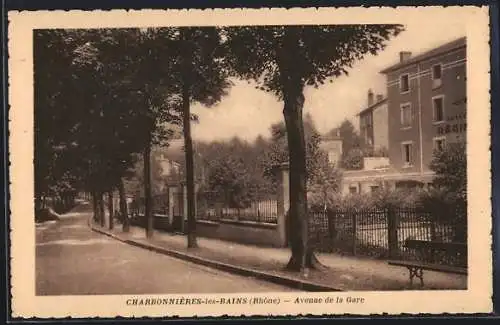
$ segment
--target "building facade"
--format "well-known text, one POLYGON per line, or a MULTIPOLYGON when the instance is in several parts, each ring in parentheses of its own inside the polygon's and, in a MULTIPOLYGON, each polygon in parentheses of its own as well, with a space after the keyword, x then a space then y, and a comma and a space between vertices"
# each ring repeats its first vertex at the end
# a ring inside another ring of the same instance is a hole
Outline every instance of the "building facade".
POLYGON ((442 150, 447 143, 466 141, 466 38, 461 38, 413 57, 410 52, 400 52, 399 62, 381 71, 386 76, 387 86, 387 97, 382 101, 376 101, 371 105, 374 93, 368 92, 368 107, 359 113, 361 135, 374 144, 383 143, 383 139, 387 139, 388 159, 387 164, 377 161, 377 166, 372 164, 359 171, 344 172, 342 190, 343 194, 356 193, 370 193, 382 186, 393 188, 409 187, 430 184, 435 176, 429 167, 436 150, 442 150), (374 117, 377 111, 381 112, 378 117, 374 117), (387 128, 383 128, 385 118, 387 128), (382 108, 385 104, 386 111, 382 108))
POLYGON ((368 91, 367 106, 359 114, 358 112, 360 133, 366 144, 373 147, 376 150, 387 149, 389 144, 388 139, 388 111, 387 98, 384 98, 382 94, 375 97, 373 92, 370 90, 368 91))
POLYGON ((387 77, 389 158, 391 166, 398 171, 405 174, 421 176, 423 183, 432 180, 432 172, 429 168, 435 150, 440 150, 448 143, 460 141, 465 141, 466 127, 466 38, 461 38, 429 51, 413 57, 410 52, 400 52, 400 62, 382 71, 387 77))

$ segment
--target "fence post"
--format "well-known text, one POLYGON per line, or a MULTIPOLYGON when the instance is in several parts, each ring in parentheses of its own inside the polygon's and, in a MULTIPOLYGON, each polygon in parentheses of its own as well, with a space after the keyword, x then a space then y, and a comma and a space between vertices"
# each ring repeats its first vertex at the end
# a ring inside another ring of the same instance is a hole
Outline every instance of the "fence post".
POLYGON ((336 224, 336 211, 331 210, 327 210, 325 211, 327 218, 328 226, 330 241, 330 249, 333 251, 336 241, 337 237, 336 224))
POLYGON ((224 208, 222 203, 220 202, 219 201, 216 205, 215 214, 216 212, 217 220, 220 221, 222 219, 224 219, 224 208))
MULTIPOLYGON (((278 183, 276 197, 276 212, 277 234, 279 237, 280 246, 284 247, 288 246, 288 233, 288 229, 289 191, 289 167, 287 163, 277 166, 276 170, 277 174, 278 183)), ((272 215, 274 211, 274 207, 271 211, 272 215)))
POLYGON ((386 209, 387 213, 388 235, 388 242, 389 256, 391 259, 395 259, 399 256, 398 233, 398 215, 395 209, 392 205, 386 209))
POLYGON ((353 234, 352 241, 352 252, 353 256, 356 256, 357 252, 356 250, 357 234, 357 214, 355 210, 350 210, 352 221, 352 230, 353 234))
POLYGON ((430 233, 431 241, 436 241, 437 238, 436 227, 438 220, 439 214, 442 213, 442 209, 436 208, 438 207, 434 207, 431 209, 430 218, 429 216, 430 226, 430 233))

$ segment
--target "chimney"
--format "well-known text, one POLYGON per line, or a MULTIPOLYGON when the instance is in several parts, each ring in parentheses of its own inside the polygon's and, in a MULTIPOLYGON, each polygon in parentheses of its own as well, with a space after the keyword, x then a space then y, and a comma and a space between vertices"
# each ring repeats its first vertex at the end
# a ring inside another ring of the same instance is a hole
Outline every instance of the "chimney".
POLYGON ((377 101, 377 103, 382 101, 383 99, 383 95, 382 94, 378 94, 376 97, 377 101))
POLYGON ((408 60, 409 59, 410 59, 412 53, 408 51, 401 51, 400 54, 400 62, 404 62, 408 60))
POLYGON ((374 94, 372 90, 370 89, 369 88, 368 95, 368 107, 372 106, 374 103, 374 94))

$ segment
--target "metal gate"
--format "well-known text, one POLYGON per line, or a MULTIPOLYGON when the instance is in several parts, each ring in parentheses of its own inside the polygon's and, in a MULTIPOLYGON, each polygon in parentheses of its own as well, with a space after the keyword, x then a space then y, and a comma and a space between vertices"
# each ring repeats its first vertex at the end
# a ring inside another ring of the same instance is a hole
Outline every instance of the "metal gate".
POLYGON ((184 196, 182 191, 173 194, 173 214, 172 227, 174 232, 183 232, 184 214, 184 196))

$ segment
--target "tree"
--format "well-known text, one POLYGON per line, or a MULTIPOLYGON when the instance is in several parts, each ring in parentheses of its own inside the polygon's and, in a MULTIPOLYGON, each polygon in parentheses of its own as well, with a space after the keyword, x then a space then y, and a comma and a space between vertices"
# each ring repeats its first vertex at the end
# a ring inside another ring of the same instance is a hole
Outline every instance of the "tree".
MULTIPOLYGON (((270 176, 274 175, 274 170, 276 166, 289 161, 289 153, 287 135, 286 126, 284 122, 280 122, 271 126, 271 140, 264 161, 266 175, 270 176)), ((321 136, 315 125, 311 115, 307 113, 304 118, 304 134, 306 146, 306 162, 307 178, 309 182, 313 180, 315 171, 318 169, 322 162, 319 156, 323 154, 320 149, 321 136)))
POLYGON ((176 92, 175 79, 171 77, 170 72, 175 65, 175 60, 177 52, 168 45, 168 41, 173 35, 172 29, 156 28, 148 28, 137 34, 135 53, 147 54, 134 58, 131 62, 131 69, 133 73, 130 77, 132 86, 135 91, 136 102, 142 111, 140 128, 143 141, 143 152, 144 190, 146 226, 146 235, 149 239, 153 234, 152 188, 151 159, 152 148, 154 145, 163 146, 168 145, 168 141, 175 132, 166 125, 176 125, 181 123, 181 99, 176 92))
POLYGON ((71 171, 71 166, 74 162, 74 158, 78 148, 74 145, 72 133, 78 122, 70 108, 72 99, 69 92, 72 79, 71 69, 72 53, 75 43, 65 37, 64 32, 57 30, 37 30, 34 34, 34 62, 35 142, 35 209, 39 210, 47 207, 49 199, 53 203, 55 199, 60 198, 67 202, 66 196, 73 196, 77 189, 81 184, 82 178, 71 171))
POLYGON ((315 157, 315 167, 312 174, 309 174, 310 180, 308 185, 311 195, 311 199, 310 206, 316 208, 320 207, 324 210, 328 209, 329 195, 337 193, 339 192, 342 175, 339 169, 329 163, 327 154, 320 150, 319 150, 315 157))
POLYGON ((180 95, 182 108, 183 128, 186 172, 187 206, 188 223, 187 230, 188 248, 197 248, 196 233, 196 224, 193 143, 191 135, 191 122, 193 118, 191 111, 191 102, 198 102, 208 106, 216 105, 225 94, 230 85, 224 61, 221 36, 218 29, 214 27, 203 27, 197 28, 184 27, 180 28, 169 28, 170 33, 167 44, 176 51, 177 56, 172 60, 175 64, 170 71, 178 86, 174 91, 180 95))
POLYGON ((438 150, 434 152, 434 156, 429 168, 436 173, 433 182, 434 185, 447 191, 455 194, 459 197, 463 198, 467 198, 467 167, 466 144, 463 142, 459 142, 455 143, 450 143, 445 146, 443 150, 438 150))
POLYGON ((422 207, 431 213, 435 222, 445 221, 448 224, 454 225, 454 240, 463 242, 467 240, 467 168, 466 145, 465 141, 456 143, 449 143, 441 150, 435 150, 433 159, 430 164, 430 168, 435 173, 432 186, 423 191, 420 195, 419 202, 422 207))
POLYGON ((207 171, 207 182, 206 190, 219 195, 219 199, 222 199, 222 193, 226 204, 230 204, 233 208, 241 208, 246 207, 252 202, 260 199, 273 193, 271 183, 268 179, 264 177, 264 167, 261 161, 264 160, 265 149, 268 144, 264 139, 259 139, 254 143, 246 142, 236 137, 229 141, 224 141, 220 142, 214 141, 203 146, 203 163, 206 167, 207 171))
POLYGON ((291 247, 292 255, 287 267, 293 270, 302 270, 319 265, 312 249, 308 242, 308 227, 306 169, 306 146, 304 136, 303 113, 304 97, 303 90, 306 85, 317 86, 324 83, 329 78, 346 74, 348 69, 358 60, 362 59, 366 53, 376 54, 384 48, 387 40, 402 30, 401 25, 341 25, 337 26, 290 26, 236 27, 227 29, 227 45, 230 50, 232 67, 236 74, 246 79, 252 79, 258 82, 263 90, 271 92, 284 101, 283 111, 287 133, 290 170, 290 205, 291 247))
POLYGON ((362 150, 358 148, 354 148, 347 152, 348 153, 343 153, 342 157, 341 164, 346 170, 358 170, 363 169, 364 163, 363 159, 365 156, 363 150, 362 150))
MULTIPOLYGON (((170 67, 169 52, 164 45, 165 31, 133 29, 100 29, 90 30, 64 31, 62 39, 66 41, 65 46, 71 49, 69 89, 61 93, 68 94, 70 105, 65 105, 76 110, 71 113, 76 117, 75 130, 72 137, 80 152, 80 161, 85 177, 85 186, 94 193, 96 212, 103 223, 103 211, 102 193, 111 191, 116 187, 122 187, 123 178, 134 162, 135 153, 142 152, 144 163, 144 174, 148 225, 146 232, 148 236, 152 236, 152 227, 150 169, 150 154, 152 145, 164 143, 172 132, 167 128, 160 128, 159 125, 179 123, 178 102, 169 90, 171 79, 167 78, 170 67)), ((122 216, 126 214, 124 191, 119 190, 122 216)), ((128 226, 124 222, 124 230, 128 226)))

